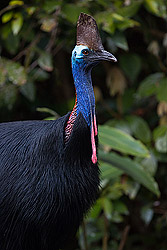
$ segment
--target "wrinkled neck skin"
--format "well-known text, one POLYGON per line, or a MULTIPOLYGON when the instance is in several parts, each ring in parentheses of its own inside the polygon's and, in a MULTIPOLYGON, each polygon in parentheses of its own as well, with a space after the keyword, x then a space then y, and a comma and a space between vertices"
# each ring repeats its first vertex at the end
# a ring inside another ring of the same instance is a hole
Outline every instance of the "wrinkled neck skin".
POLYGON ((93 65, 91 65, 83 59, 75 59, 72 55, 72 71, 76 90, 77 108, 77 115, 81 112, 88 125, 90 128, 91 133, 92 153, 92 162, 95 164, 97 162, 96 149, 95 141, 95 137, 97 134, 96 116, 95 111, 95 99, 94 94, 91 77, 91 72, 93 65))

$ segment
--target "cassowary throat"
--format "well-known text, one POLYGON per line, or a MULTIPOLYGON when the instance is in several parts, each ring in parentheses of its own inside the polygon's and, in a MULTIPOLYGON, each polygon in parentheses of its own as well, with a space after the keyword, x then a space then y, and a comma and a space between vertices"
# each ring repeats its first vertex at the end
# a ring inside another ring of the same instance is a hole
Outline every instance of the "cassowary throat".
POLYGON ((74 49, 72 53, 72 70, 76 92, 76 100, 74 108, 67 123, 65 130, 65 142, 67 142, 69 137, 72 130, 73 125, 78 114, 81 112, 88 125, 90 129, 91 134, 92 154, 92 161, 94 164, 97 162, 96 147, 95 140, 95 136, 97 136, 96 114, 95 111, 95 99, 94 94, 91 77, 91 71, 93 67, 103 60, 111 60, 116 61, 116 59, 113 55, 108 52, 104 50, 98 30, 95 20, 91 16, 81 13, 77 25, 77 44, 74 49))

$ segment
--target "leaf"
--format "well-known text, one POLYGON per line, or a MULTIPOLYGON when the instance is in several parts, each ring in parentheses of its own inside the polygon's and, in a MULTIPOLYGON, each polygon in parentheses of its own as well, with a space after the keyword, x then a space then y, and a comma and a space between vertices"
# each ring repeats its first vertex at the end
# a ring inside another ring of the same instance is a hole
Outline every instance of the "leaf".
POLYGON ((55 0, 46 0, 48 1, 44 1, 43 4, 42 9, 48 13, 50 14, 51 13, 57 9, 57 7, 61 5, 61 1, 55 0))
POLYGON ((20 85, 20 86, 24 84, 25 83, 27 79, 27 75, 25 70, 23 66, 21 66, 21 64, 17 62, 13 62, 12 60, 9 60, 5 58, 1 58, 0 61, 0 65, 3 65, 0 67, 2 67, 6 70, 8 79, 14 84, 16 85, 20 85))
POLYGON ((120 200, 117 200, 113 202, 113 209, 117 211, 119 213, 124 215, 128 215, 129 213, 127 206, 120 200))
POLYGON ((158 10, 159 12, 158 7, 158 2, 155 0, 145 0, 145 6, 149 12, 150 12, 154 14, 158 14, 158 10))
POLYGON ((113 16, 111 12, 104 11, 102 12, 97 12, 99 13, 94 16, 94 17, 98 24, 102 24, 103 30, 109 33, 110 34, 112 33, 113 34, 116 28, 116 25, 114 23, 113 16))
POLYGON ((139 23, 131 19, 124 17, 121 15, 115 12, 112 13, 107 11, 102 11, 104 12, 100 12, 94 16, 97 22, 103 25, 103 30, 111 34, 111 33, 113 34, 114 33, 116 29, 121 30, 125 30, 127 28, 132 27, 138 25, 139 25, 139 23))
POLYGON ((56 27, 57 23, 55 18, 46 18, 42 19, 42 24, 40 28, 42 28, 40 29, 46 32, 50 32, 56 27))
POLYGON ((24 2, 20 0, 13 0, 9 2, 9 6, 10 4, 11 6, 14 5, 20 5, 20 6, 24 4, 24 2))
POLYGON ((158 165, 156 157, 152 154, 150 154, 150 157, 146 158, 141 161, 141 164, 145 170, 149 172, 152 176, 154 176, 157 170, 157 165, 158 165))
POLYGON ((165 163, 167 163, 167 154, 162 153, 158 152, 155 148, 154 150, 154 154, 156 157, 157 161, 165 163))
POLYGON ((136 196, 140 188, 140 184, 131 179, 127 179, 126 183, 126 187, 125 191, 126 195, 128 195, 130 199, 135 199, 136 196))
POLYGON ((141 217, 147 226, 148 224, 149 226, 149 224, 151 221, 153 217, 154 213, 152 208, 148 207, 148 205, 147 205, 143 207, 142 206, 141 213, 141 217))
POLYGON ((160 56, 159 55, 160 47, 157 41, 153 40, 154 41, 151 41, 148 47, 148 51, 156 57, 160 56))
POLYGON ((134 138, 129 135, 118 129, 103 125, 104 126, 99 126, 99 136, 100 144, 109 146, 113 149, 120 151, 120 152, 128 154, 137 156, 146 157, 149 155, 147 148, 139 141, 135 140, 134 138))
POLYGON ((167 133, 165 133, 165 135, 160 137, 159 136, 157 140, 156 138, 155 144, 155 148, 156 148, 158 152, 163 153, 167 153, 167 133))
POLYGON ((158 196, 160 195, 159 189, 157 184, 153 177, 146 171, 143 168, 140 164, 129 158, 120 156, 115 153, 106 153, 100 150, 99 151, 99 159, 112 165, 120 169, 130 176, 136 181, 144 186, 152 192, 158 196))
MULTIPOLYGON (((2 26, 1 31, 1 38, 6 41, 6 38, 7 40, 9 35, 10 37, 11 33, 13 35, 11 32, 11 25, 9 22, 7 23, 6 24, 2 26)), ((4 45, 6 45, 5 43, 4 45)))
POLYGON ((48 121, 52 120, 56 120, 57 119, 53 116, 51 116, 44 119, 44 120, 48 121))
POLYGON ((120 182, 121 181, 115 180, 112 182, 113 184, 109 186, 108 187, 107 191, 108 189, 107 197, 111 199, 111 200, 115 200, 119 199, 123 196, 125 189, 125 185, 120 182))
POLYGON ((162 126, 163 122, 163 117, 164 119, 164 123, 167 124, 166 121, 165 116, 167 113, 167 102, 163 101, 160 101, 158 104, 157 109, 157 113, 160 118, 161 116, 160 123, 162 126))
POLYGON ((112 38, 112 40, 118 48, 120 48, 126 51, 128 51, 129 47, 128 49, 128 45, 127 40, 125 36, 122 32, 116 32, 112 38))
POLYGON ((117 12, 118 13, 123 16, 126 17, 131 17, 135 15, 138 11, 142 3, 142 1, 138 0, 140 1, 132 1, 131 4, 127 5, 129 6, 124 6, 123 8, 119 8, 117 12))
POLYGON ((128 78, 132 81, 135 81, 136 80, 139 73, 141 69, 142 64, 141 62, 141 58, 136 54, 126 54, 122 55, 119 59, 120 64, 122 69, 125 73, 128 78))
POLYGON ((102 179, 115 179, 123 174, 123 173, 124 172, 119 169, 115 167, 111 164, 109 164, 103 161, 98 162, 100 163, 100 165, 101 175, 102 179))
POLYGON ((6 66, 6 70, 7 68, 9 80, 13 82, 14 84, 19 85, 23 85, 26 81, 26 73, 24 67, 19 64, 21 63, 11 62, 9 60, 6 66))
POLYGON ((166 104, 165 107, 165 115, 162 116, 159 121, 160 125, 167 125, 167 108, 166 110, 167 106, 167 103, 164 104, 166 104))
POLYGON ((14 35, 17 35, 21 29, 23 24, 23 18, 21 14, 20 13, 16 13, 15 15, 15 19, 13 21, 12 19, 11 26, 12 30, 14 35))
POLYGON ((104 198, 101 198, 103 208, 104 212, 104 213, 108 219, 111 219, 111 215, 113 210, 112 202, 106 197, 102 197, 104 198))
POLYGON ((11 110, 13 107, 16 101, 17 97, 18 90, 17 87, 11 84, 7 84, 9 85, 4 85, 0 90, 0 107, 5 107, 3 106, 7 107, 8 110, 11 110))
POLYGON ((141 140, 142 142, 147 143, 151 141, 151 132, 149 127, 146 121, 142 118, 138 116, 130 116, 126 117, 126 119, 128 122, 130 128, 133 134, 136 138, 141 140))
POLYGON ((34 81, 43 81, 47 80, 50 76, 50 74, 40 68, 36 68, 32 71, 31 72, 31 77, 32 77, 34 81))
POLYGON ((116 211, 114 211, 112 215, 112 222, 117 223, 119 223, 123 222, 123 217, 116 211))
POLYGON ((90 212, 90 217, 94 219, 96 219, 99 215, 102 209, 101 198, 97 200, 95 204, 92 208, 90 212))
POLYGON ((47 52, 42 52, 39 58, 38 59, 38 63, 41 68, 49 72, 53 70, 53 65, 52 58, 51 54, 50 54, 47 52))
POLYGON ((124 21, 124 17, 123 16, 116 13, 112 13, 113 20, 114 19, 118 21, 124 21))
POLYGON ((81 12, 87 13, 89 12, 87 8, 76 5, 77 4, 67 3, 69 4, 65 4, 62 9, 62 11, 68 21, 72 23, 76 23, 77 20, 81 12))
POLYGON ((132 134, 131 130, 127 121, 125 120, 123 120, 113 119, 108 121, 104 124, 110 126, 110 127, 114 127, 118 129, 119 129, 127 134, 131 134, 130 135, 132 134))
POLYGON ((166 2, 163 0, 145 0, 144 3, 146 9, 153 14, 157 15, 158 16, 166 18, 167 17, 166 8, 166 2))
POLYGON ((3 86, 5 84, 7 73, 6 69, 5 69, 4 65, 2 65, 1 61, 0 63, 0 86, 3 86))
POLYGON ((155 73, 150 75, 143 80, 140 84, 140 86, 137 92, 141 97, 146 97, 150 96, 154 94, 156 94, 157 87, 159 83, 159 82, 164 75, 164 73, 158 72, 159 73, 155 73))
POLYGON ((157 98, 159 101, 163 101, 167 102, 167 77, 162 78, 159 82, 159 85, 157 89, 157 98))
POLYGON ((134 20, 128 18, 124 18, 124 20, 120 22, 117 22, 116 26, 117 28, 118 29, 122 31, 128 28, 131 28, 135 26, 139 26, 140 24, 140 23, 134 20))
POLYGON ((35 10, 36 12, 37 7, 33 6, 32 7, 28 7, 26 8, 26 12, 30 15, 34 14, 35 10))
POLYGON ((32 81, 27 81, 26 84, 25 84, 22 86, 21 86, 20 90, 23 95, 30 101, 31 101, 31 102, 35 100, 35 92, 36 92, 34 84, 32 81))
POLYGON ((4 14, 3 13, 2 19, 2 23, 6 23, 11 20, 13 16, 13 12, 11 11, 8 12, 4 14))
POLYGON ((153 136, 154 140, 158 139, 160 137, 164 136, 167 132, 167 125, 163 125, 156 127, 153 132, 153 136))
POLYGON ((7 37, 3 40, 5 40, 5 44, 4 45, 7 50, 10 54, 14 54, 18 51, 19 47, 19 36, 12 35, 14 34, 11 32, 11 29, 8 35, 7 33, 7 37))
POLYGON ((117 67, 112 67, 110 68, 112 69, 108 70, 107 74, 107 78, 106 80, 108 88, 109 86, 110 91, 110 95, 113 96, 117 94, 119 94, 123 95, 124 91, 126 87, 126 79, 122 71, 117 67))

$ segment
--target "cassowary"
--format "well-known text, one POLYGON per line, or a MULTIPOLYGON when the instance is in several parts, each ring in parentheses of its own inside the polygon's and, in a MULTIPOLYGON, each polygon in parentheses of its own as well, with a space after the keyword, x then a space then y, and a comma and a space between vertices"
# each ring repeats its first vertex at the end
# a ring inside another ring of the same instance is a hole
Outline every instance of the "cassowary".
POLYGON ((78 20, 77 27, 77 43, 72 53, 72 70, 76 92, 76 101, 72 112, 54 121, 24 121, 4 123, 0 123, 0 250, 57 250, 64 247, 75 234, 86 213, 95 201, 98 195, 99 189, 99 171, 97 161, 97 129, 95 109, 95 101, 91 78, 91 68, 103 60, 112 61, 116 61, 115 56, 104 50, 95 20, 91 16, 81 13, 78 20))

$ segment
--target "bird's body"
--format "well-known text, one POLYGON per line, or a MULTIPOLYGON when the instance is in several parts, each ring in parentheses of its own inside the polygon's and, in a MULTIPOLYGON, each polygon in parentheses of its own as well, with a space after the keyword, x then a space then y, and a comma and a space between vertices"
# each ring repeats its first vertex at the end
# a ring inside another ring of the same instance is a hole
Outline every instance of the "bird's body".
POLYGON ((73 128, 73 134, 65 147, 63 137, 65 125, 68 119, 69 115, 62 117, 56 121, 32 121, 5 123, 0 125, 0 154, 1 156, 0 169, 0 250, 56 250, 63 246, 75 233, 85 214, 97 197, 99 184, 98 169, 97 164, 91 163, 91 149, 90 132, 82 114, 80 114, 73 128), (11 142, 11 133, 13 136, 11 142))
POLYGON ((55 121, 29 121, 5 123, 0 124, 0 250, 57 250, 64 247, 75 234, 84 216, 97 198, 99 189, 99 171, 97 163, 97 130, 95 110, 95 101, 91 79, 91 68, 101 60, 116 60, 111 54, 103 50, 101 44, 98 50, 94 51, 89 45, 85 45, 86 41, 81 41, 82 35, 80 30, 86 25, 98 39, 92 40, 94 45, 96 40, 99 41, 95 20, 91 17, 85 14, 81 14, 78 23, 78 36, 77 45, 74 49, 72 55, 72 67, 74 82, 76 89, 76 102, 73 111, 55 121))

